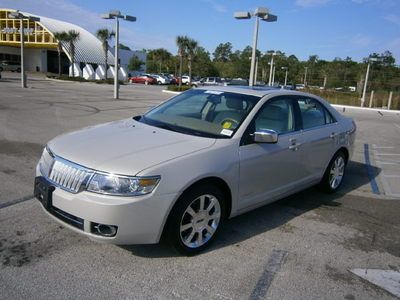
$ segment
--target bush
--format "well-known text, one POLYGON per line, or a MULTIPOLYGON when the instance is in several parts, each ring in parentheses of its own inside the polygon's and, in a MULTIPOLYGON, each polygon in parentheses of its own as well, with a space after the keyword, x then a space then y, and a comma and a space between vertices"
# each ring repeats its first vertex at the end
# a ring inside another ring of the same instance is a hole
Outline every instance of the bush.
POLYGON ((186 85, 182 85, 180 89, 178 85, 168 85, 167 90, 174 91, 185 91, 191 89, 191 86, 186 85))

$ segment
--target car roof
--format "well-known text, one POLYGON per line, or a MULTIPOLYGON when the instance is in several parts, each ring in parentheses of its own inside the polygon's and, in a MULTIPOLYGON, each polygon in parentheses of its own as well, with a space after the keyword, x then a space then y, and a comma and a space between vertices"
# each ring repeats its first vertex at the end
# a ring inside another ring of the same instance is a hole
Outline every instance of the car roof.
POLYGON ((315 97, 316 96, 307 93, 290 90, 280 88, 276 87, 266 86, 242 86, 238 85, 236 86, 215 86, 199 87, 196 89, 209 90, 227 92, 237 93, 257 96, 262 97, 271 94, 277 94, 284 95, 282 94, 291 95, 306 95, 315 97))

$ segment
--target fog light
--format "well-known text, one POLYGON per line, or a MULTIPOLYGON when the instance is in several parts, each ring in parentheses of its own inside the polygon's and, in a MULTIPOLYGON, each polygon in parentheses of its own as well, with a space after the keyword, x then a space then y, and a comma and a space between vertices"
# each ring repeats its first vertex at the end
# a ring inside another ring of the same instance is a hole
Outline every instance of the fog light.
POLYGON ((103 236, 108 237, 112 237, 116 235, 118 227, 113 225, 100 224, 96 223, 92 223, 92 233, 103 236))

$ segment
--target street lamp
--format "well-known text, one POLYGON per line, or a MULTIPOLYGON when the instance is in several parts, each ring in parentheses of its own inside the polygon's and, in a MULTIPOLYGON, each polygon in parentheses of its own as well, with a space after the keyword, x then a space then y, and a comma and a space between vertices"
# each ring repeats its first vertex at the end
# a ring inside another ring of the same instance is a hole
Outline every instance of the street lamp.
POLYGON ((307 75, 308 67, 304 67, 305 70, 304 81, 303 83, 306 88, 307 85, 307 75))
POLYGON ((369 58, 368 61, 367 69, 366 74, 363 90, 363 94, 361 100, 361 107, 364 107, 366 94, 368 78, 369 77, 370 63, 378 61, 378 58, 369 58))
POLYGON ((285 70, 285 80, 284 85, 286 88, 287 83, 288 69, 288 67, 281 67, 282 70, 285 70))
POLYGON ((115 38, 115 50, 114 57, 115 55, 114 87, 114 99, 119 99, 119 84, 118 80, 119 52, 119 18, 123 19, 127 21, 134 22, 136 21, 136 17, 127 15, 122 15, 120 11, 116 10, 113 10, 108 13, 104 14, 101 15, 101 18, 106 19, 115 19, 116 21, 115 38))
POLYGON ((252 15, 250 12, 235 12, 233 16, 237 19, 250 19, 252 16, 256 18, 255 23, 253 38, 252 56, 250 73, 249 86, 253 86, 254 84, 255 73, 256 57, 257 41, 258 35, 259 19, 260 19, 267 22, 276 22, 277 20, 277 16, 270 14, 269 13, 267 8, 262 7, 258 7, 252 15))
POLYGON ((273 76, 274 60, 274 56, 278 55, 278 53, 276 52, 271 52, 271 60, 269 64, 270 64, 270 69, 269 80, 269 84, 267 85, 271 86, 273 82, 273 77, 275 76, 273 76))
POLYGON ((11 12, 8 14, 9 18, 15 19, 19 19, 20 21, 20 31, 21 51, 21 87, 23 88, 27 88, 26 79, 25 69, 24 58, 24 37, 25 33, 24 31, 23 20, 26 19, 29 21, 36 21, 36 22, 40 21, 40 18, 31 16, 26 16, 22 14, 18 9, 17 11, 11 12))

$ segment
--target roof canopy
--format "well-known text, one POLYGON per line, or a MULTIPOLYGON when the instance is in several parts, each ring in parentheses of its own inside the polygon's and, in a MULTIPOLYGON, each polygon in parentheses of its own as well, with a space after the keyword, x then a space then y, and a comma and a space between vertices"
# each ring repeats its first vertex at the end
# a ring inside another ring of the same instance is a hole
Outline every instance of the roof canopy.
MULTIPOLYGON (((26 44, 26 47, 47 48, 53 49, 57 47, 57 41, 54 37, 54 33, 59 32, 73 30, 79 32, 80 36, 79 40, 75 44, 75 62, 79 62, 99 64, 104 64, 105 60, 104 51, 101 42, 92 34, 81 27, 70 23, 36 15, 24 12, 20 12, 29 18, 29 16, 41 18, 38 22, 23 19, 23 24, 26 31, 28 33, 24 40, 26 44)), ((0 9, 0 45, 11 46, 20 46, 20 36, 19 32, 20 24, 20 20, 13 19, 9 18, 8 14, 16 10, 12 9, 0 9)), ((70 49, 70 45, 66 42, 62 42, 62 48, 71 61, 70 49)), ((111 63, 114 61, 114 55, 108 50, 108 62, 111 63)))

